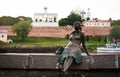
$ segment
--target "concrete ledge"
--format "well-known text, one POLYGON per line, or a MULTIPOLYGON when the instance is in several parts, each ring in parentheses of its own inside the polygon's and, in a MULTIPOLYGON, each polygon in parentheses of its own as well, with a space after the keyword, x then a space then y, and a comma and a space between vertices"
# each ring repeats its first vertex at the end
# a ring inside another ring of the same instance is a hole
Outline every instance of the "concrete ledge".
POLYGON ((57 69, 55 68, 58 58, 56 55, 30 55, 30 58, 29 69, 57 69))
POLYGON ((0 68, 13 68, 18 69, 16 68, 21 69, 27 69, 28 67, 28 55, 22 55, 18 54, 20 55, 16 55, 4 54, 0 53, 0 68))
POLYGON ((118 56, 118 64, 120 70, 120 56, 118 56))
POLYGON ((118 55, 95 55, 93 56, 94 60, 94 62, 95 63, 91 64, 91 68, 94 69, 118 69, 119 68, 118 63, 119 63, 118 60, 118 55))
MULTIPOLYGON (((58 56, 54 54, 50 54, 34 53, 23 53, 25 54, 19 53, 1 53, 0 56, 0 68, 18 69, 57 69, 55 68, 58 58, 58 56)), ((92 63, 91 65, 91 61, 88 60, 86 56, 83 56, 82 64, 81 65, 77 64, 79 65, 72 65, 71 69, 82 69, 86 70, 91 69, 119 69, 120 67, 120 56, 118 55, 93 55, 94 61, 93 65, 92 63)))

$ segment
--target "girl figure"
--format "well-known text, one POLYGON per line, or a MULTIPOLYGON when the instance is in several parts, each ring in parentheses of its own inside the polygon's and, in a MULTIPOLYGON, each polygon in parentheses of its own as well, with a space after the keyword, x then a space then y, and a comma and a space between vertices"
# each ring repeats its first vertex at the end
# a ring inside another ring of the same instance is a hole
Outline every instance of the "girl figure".
POLYGON ((77 63, 81 63, 82 59, 81 50, 80 45, 82 44, 83 47, 87 55, 89 56, 89 54, 86 47, 85 42, 85 36, 83 32, 82 31, 82 27, 81 29, 82 25, 79 21, 77 21, 73 24, 74 30, 71 34, 70 32, 69 39, 69 41, 67 45, 65 47, 62 53, 62 55, 61 53, 59 57, 59 61, 62 65, 63 63, 63 67, 62 71, 66 74, 68 74, 68 72, 67 72, 69 68, 73 62, 74 60, 76 64, 77 63))

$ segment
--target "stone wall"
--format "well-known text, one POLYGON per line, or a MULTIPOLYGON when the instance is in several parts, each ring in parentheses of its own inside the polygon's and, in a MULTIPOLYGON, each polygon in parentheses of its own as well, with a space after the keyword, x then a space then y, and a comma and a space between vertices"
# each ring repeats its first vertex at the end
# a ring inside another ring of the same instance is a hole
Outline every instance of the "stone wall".
MULTIPOLYGON (((65 38, 66 35, 71 33, 73 30, 73 28, 69 26, 70 27, 66 26, 65 27, 63 26, 61 27, 33 27, 31 31, 28 36, 43 37, 56 37, 65 38)), ((93 35, 91 36, 100 35, 109 35, 109 30, 110 32, 111 27, 106 27, 108 26, 104 27, 83 27, 83 31, 85 34, 86 35, 93 35)), ((8 36, 15 36, 15 34, 13 34, 12 29, 12 27, 10 26, 0 26, 0 30, 8 30, 8 36)))
MULTIPOLYGON (((53 46, 55 47, 0 47, 0 77, 63 77, 64 74, 63 73, 60 69, 56 69, 55 67, 58 60, 58 55, 55 55, 54 51, 55 52, 57 48, 57 46, 53 46)), ((89 56, 88 58, 83 52, 82 54, 83 58, 82 60, 82 64, 74 64, 70 67, 69 72, 70 72, 69 77, 80 77, 80 74, 82 74, 86 77, 120 77, 120 53, 89 53, 93 56, 94 62, 93 64, 90 58, 89 60, 89 56)))
MULTIPOLYGON (((23 53, 0 53, 0 77, 63 77, 63 74, 61 70, 60 69, 56 69, 55 67, 58 60, 58 56, 54 54, 46 53, 23 53)), ((84 76, 85 77, 120 77, 120 60, 120 56, 117 54, 111 54, 113 55, 108 54, 104 54, 100 55, 96 54, 92 54, 94 61, 94 63, 91 63, 91 61, 87 56, 83 55, 82 64, 74 64, 70 67, 69 71, 70 73, 70 77, 81 77, 80 74, 83 74, 84 76)))

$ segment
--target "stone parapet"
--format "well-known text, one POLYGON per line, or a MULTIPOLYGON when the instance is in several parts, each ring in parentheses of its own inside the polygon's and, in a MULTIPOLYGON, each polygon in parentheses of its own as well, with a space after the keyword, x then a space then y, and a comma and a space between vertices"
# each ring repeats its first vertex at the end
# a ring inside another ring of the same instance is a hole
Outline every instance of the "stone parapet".
MULTIPOLYGON (((0 68, 11 68, 26 69, 57 69, 55 68, 58 58, 58 56, 53 53, 36 53, 38 54, 34 53, 1 53, 0 56, 0 68)), ((73 63, 73 66, 70 68, 73 69, 119 69, 120 64, 119 60, 120 62, 120 56, 118 55, 93 55, 94 63, 91 63, 91 62, 87 56, 83 56, 82 64, 81 65, 79 64, 74 65, 73 63)))
MULTIPOLYGON (((58 58, 58 56, 53 53, 0 53, 0 77, 63 77, 64 74, 61 71, 61 70, 55 68, 58 58)), ((101 55, 92 54, 94 61, 94 63, 91 63, 91 61, 87 56, 83 54, 82 64, 73 64, 70 69, 69 71, 70 73, 70 77, 80 77, 81 73, 82 75, 83 73, 84 77, 120 77, 120 70, 119 72, 120 66, 120 55, 107 54, 101 55)))

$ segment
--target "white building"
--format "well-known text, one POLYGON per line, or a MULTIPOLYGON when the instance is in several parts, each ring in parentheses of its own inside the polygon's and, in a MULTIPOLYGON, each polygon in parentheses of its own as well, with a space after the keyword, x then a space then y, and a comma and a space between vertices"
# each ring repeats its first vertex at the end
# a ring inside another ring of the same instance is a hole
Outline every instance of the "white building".
POLYGON ((44 13, 35 13, 33 18, 33 22, 32 25, 35 26, 58 26, 58 17, 57 13, 47 13, 47 7, 44 7, 44 13))
POLYGON ((4 42, 7 42, 7 30, 0 30, 0 40, 4 42))
POLYGON ((95 19, 97 20, 91 20, 85 21, 84 20, 83 25, 87 26, 91 26, 102 27, 107 27, 111 26, 111 21, 109 20, 101 20, 95 19))
POLYGON ((91 15, 90 8, 87 9, 87 11, 81 10, 79 6, 77 6, 76 9, 71 11, 71 13, 79 14, 82 18, 82 19, 86 19, 87 17, 91 18, 91 15))

